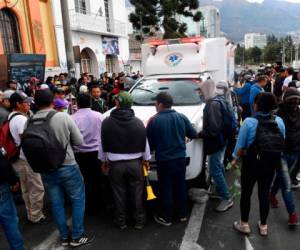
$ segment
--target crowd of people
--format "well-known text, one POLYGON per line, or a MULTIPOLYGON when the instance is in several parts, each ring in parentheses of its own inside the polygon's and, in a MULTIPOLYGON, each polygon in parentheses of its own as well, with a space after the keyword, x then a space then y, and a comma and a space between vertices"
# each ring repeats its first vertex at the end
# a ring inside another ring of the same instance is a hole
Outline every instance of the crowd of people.
MULTIPOLYGON (((211 78, 199 83, 199 98, 205 102, 202 131, 196 131, 186 116, 172 109, 173 97, 167 92, 159 92, 155 98, 156 115, 150 119, 146 127, 142 121, 136 117, 132 108, 133 98, 127 91, 126 81, 127 76, 123 73, 109 77, 105 72, 99 80, 87 74, 83 74, 79 80, 71 79, 65 74, 48 78, 43 84, 33 77, 28 84, 19 85, 16 81, 10 81, 1 96, 0 115, 0 141, 1 145, 0 158, 0 223, 3 227, 11 249, 24 249, 22 234, 18 225, 18 218, 12 193, 20 188, 27 213, 27 218, 30 223, 39 225, 49 223, 44 213, 45 192, 47 192, 51 205, 53 217, 58 229, 62 246, 77 247, 94 241, 93 235, 87 235, 84 225, 84 217, 86 213, 96 213, 112 198, 115 224, 122 230, 128 227, 129 218, 133 218, 134 228, 140 230, 144 228, 146 222, 144 169, 150 170, 151 152, 155 152, 157 167, 159 207, 153 219, 160 225, 171 226, 174 220, 187 221, 187 188, 185 179, 186 167, 186 140, 203 140, 204 150, 215 190, 210 197, 221 199, 216 208, 216 212, 225 212, 234 205, 234 198, 228 188, 224 164, 230 161, 234 168, 238 167, 241 157, 241 193, 240 202, 241 218, 233 223, 234 229, 248 235, 251 231, 249 224, 250 201, 254 185, 258 183, 258 190, 260 219, 258 223, 259 231, 262 236, 268 236, 267 221, 270 203, 273 208, 278 207, 277 192, 281 189, 283 199, 289 216, 287 225, 298 226, 298 219, 291 189, 300 187, 298 174, 300 167, 298 160, 300 153, 300 93, 297 88, 297 75, 292 68, 285 69, 281 66, 274 66, 261 69, 256 73, 250 70, 242 72, 232 88, 227 82, 214 82, 211 78), (65 215, 65 198, 72 206, 72 229, 67 223, 65 215), (115 106, 106 119, 102 114, 115 106)), ((141 77, 139 73, 131 77, 137 79, 141 77)))

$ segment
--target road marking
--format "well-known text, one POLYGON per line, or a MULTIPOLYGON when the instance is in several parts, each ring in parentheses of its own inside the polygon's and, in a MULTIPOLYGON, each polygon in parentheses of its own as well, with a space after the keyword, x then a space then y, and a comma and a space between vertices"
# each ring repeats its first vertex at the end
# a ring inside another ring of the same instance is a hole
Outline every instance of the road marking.
MULTIPOLYGON (((53 249, 57 250, 61 250, 65 249, 64 247, 56 245, 58 244, 57 238, 58 240, 59 236, 59 235, 57 230, 56 230, 42 242, 36 246, 31 249, 34 250, 46 250, 44 249, 51 250, 53 249)), ((68 226, 71 223, 72 219, 73 218, 69 218, 67 222, 68 226)))
POLYGON ((203 220, 203 217, 205 212, 207 197, 206 201, 202 204, 198 204, 196 203, 193 207, 192 211, 187 228, 186 228, 185 232, 180 248, 180 250, 203 250, 205 249, 198 244, 197 244, 203 220))
POLYGON ((245 242, 246 250, 254 250, 253 246, 252 245, 247 236, 245 236, 245 242))

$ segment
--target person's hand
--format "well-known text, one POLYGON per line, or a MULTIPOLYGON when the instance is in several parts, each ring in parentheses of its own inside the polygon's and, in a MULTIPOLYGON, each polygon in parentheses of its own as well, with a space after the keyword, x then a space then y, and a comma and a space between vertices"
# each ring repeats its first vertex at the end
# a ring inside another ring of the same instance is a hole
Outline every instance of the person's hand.
POLYGON ((20 189, 20 185, 18 181, 15 185, 11 186, 11 191, 14 192, 18 192, 20 189))
POLYGON ((109 167, 109 166, 108 162, 104 162, 101 166, 101 169, 104 175, 108 175, 109 167))
POLYGON ((143 167, 144 165, 148 172, 150 169, 150 165, 149 161, 143 161, 143 167))
POLYGON ((236 169, 238 167, 237 162, 238 164, 238 160, 237 159, 233 159, 231 163, 233 169, 236 169))

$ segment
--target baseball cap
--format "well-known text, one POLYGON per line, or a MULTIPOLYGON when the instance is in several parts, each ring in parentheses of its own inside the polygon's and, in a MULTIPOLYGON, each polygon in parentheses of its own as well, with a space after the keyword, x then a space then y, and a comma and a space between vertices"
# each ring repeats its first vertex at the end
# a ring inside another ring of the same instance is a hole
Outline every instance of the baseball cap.
POLYGON ((292 99, 296 99, 294 98, 300 99, 300 94, 299 90, 293 87, 291 87, 287 89, 283 97, 283 100, 284 102, 289 100, 292 99))
POLYGON ((114 96, 114 100, 118 100, 120 104, 121 107, 125 108, 129 108, 131 107, 133 103, 133 99, 131 95, 130 93, 129 95, 129 93, 125 91, 121 91, 120 93, 114 96))
POLYGON ((67 108, 69 104, 66 100, 58 98, 56 98, 55 100, 54 98, 53 104, 55 109, 67 108))
POLYGON ((6 99, 10 99, 11 95, 16 92, 13 90, 7 90, 5 91, 4 91, 2 96, 2 100, 6 99))
POLYGON ((11 104, 14 105, 12 104, 21 103, 29 103, 31 102, 27 95, 24 92, 18 91, 16 92, 15 92, 11 95, 9 99, 11 104))

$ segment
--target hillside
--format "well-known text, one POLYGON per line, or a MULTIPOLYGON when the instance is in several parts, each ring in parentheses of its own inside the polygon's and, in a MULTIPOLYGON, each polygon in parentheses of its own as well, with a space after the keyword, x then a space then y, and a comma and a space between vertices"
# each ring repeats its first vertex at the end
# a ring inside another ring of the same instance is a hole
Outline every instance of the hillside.
MULTIPOLYGON (((300 3, 290 3, 278 0, 265 0, 262 4, 254 3, 250 3, 245 0, 200 0, 200 5, 213 5, 219 8, 221 16, 221 28, 227 37, 238 42, 243 41, 245 33, 254 32, 261 32, 269 34, 274 34, 279 36, 283 36, 290 32, 300 30, 300 3)), ((130 1, 126 0, 128 6, 130 1)))

